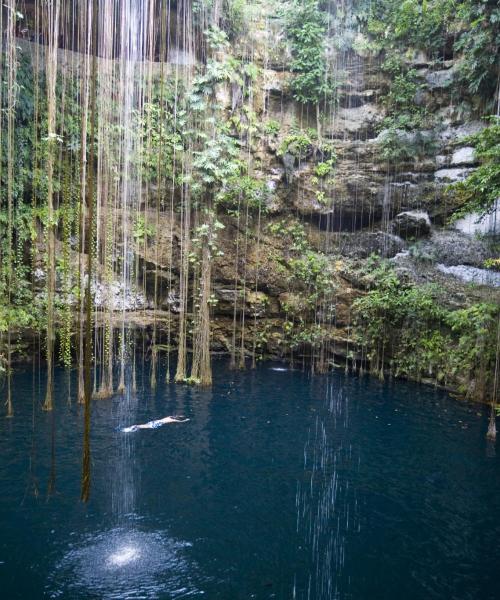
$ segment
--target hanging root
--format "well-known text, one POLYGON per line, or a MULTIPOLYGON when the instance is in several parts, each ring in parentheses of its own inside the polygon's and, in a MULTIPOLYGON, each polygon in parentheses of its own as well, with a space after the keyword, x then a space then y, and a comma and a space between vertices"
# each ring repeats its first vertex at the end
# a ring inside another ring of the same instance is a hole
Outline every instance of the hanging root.
POLYGON ((98 400, 107 399, 113 396, 113 390, 106 386, 101 386, 99 390, 94 392, 92 396, 93 398, 98 400))
POLYGON ((496 422, 496 417, 495 412, 493 409, 490 418, 488 428, 486 436, 488 440, 496 440, 497 433, 496 422))

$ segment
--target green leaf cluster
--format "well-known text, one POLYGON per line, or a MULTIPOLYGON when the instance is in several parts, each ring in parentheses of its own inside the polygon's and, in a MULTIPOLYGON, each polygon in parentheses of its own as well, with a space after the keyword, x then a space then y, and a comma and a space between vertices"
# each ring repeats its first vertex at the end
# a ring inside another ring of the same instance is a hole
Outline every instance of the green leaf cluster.
POLYGON ((294 0, 290 5, 286 18, 286 32, 290 43, 292 56, 291 69, 293 76, 291 87, 292 94, 297 101, 303 104, 311 103, 316 104, 330 97, 333 88, 330 82, 326 52, 327 13, 320 8, 320 3, 316 0, 294 0))
POLYGON ((454 214, 454 218, 475 212, 482 216, 493 210, 500 195, 500 117, 489 117, 490 125, 478 133, 470 137, 465 141, 474 146, 476 158, 481 162, 480 166, 469 175, 464 181, 454 184, 450 189, 455 193, 460 204, 459 210, 454 214))
POLYGON ((414 379, 431 378, 443 385, 456 385, 463 394, 482 400, 492 389, 496 347, 497 325, 500 306, 488 303, 477 303, 463 309, 453 310, 446 308, 440 290, 432 286, 421 286, 402 282, 388 263, 373 258, 366 281, 369 288, 367 294, 356 300, 353 306, 355 339, 366 348, 369 357, 376 370, 382 369, 382 362, 390 365, 395 375, 409 377, 414 379))

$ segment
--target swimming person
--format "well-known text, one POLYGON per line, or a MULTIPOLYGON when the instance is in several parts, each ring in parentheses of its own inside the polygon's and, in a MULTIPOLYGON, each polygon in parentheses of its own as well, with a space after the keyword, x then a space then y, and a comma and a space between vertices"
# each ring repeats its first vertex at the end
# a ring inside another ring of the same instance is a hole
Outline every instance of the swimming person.
POLYGON ((135 425, 128 427, 122 429, 121 431, 127 433, 136 431, 140 429, 154 429, 166 424, 171 423, 181 423, 186 422, 190 420, 189 418, 183 418, 183 416, 174 417, 168 416, 161 419, 151 421, 147 423, 143 424, 135 425))

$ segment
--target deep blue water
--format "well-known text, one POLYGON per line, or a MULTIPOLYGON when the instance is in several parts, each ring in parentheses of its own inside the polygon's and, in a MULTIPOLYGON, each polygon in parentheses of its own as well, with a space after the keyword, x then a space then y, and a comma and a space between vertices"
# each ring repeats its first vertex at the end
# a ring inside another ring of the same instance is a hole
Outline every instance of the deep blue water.
POLYGON ((42 413, 44 379, 27 371, 14 376, 15 419, 0 419, 0 597, 7 599, 65 598, 70 599, 152 598, 263 599, 489 599, 500 598, 500 459, 485 439, 487 412, 485 407, 461 403, 436 390, 402 382, 387 383, 338 373, 313 377, 302 372, 272 370, 279 365, 263 364, 255 371, 233 372, 217 361, 212 391, 160 383, 154 395, 144 381, 148 374, 139 370, 137 394, 92 402, 92 495, 88 506, 79 501, 83 413, 72 397, 76 381, 61 370, 56 372, 56 409, 53 414, 42 413), (119 433, 117 426, 149 421, 169 414, 186 414, 190 422, 129 434, 119 433))

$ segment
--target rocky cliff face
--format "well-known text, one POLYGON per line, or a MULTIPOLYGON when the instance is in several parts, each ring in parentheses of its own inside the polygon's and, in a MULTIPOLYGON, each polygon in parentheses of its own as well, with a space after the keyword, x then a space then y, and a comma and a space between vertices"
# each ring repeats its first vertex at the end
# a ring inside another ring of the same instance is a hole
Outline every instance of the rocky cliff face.
MULTIPOLYGON (((350 366, 360 367, 364 352, 355 344, 356 334, 352 319, 352 302, 367 290, 366 267, 374 254, 389 259, 398 276, 419 286, 434 282, 445 294, 447 307, 456 309, 481 301, 500 301, 500 283, 497 275, 484 269, 484 261, 495 256, 495 235, 480 237, 445 224, 454 208, 447 195, 447 186, 466 177, 477 165, 473 149, 468 145, 466 137, 484 127, 480 121, 461 118, 456 100, 450 99, 449 86, 456 66, 452 60, 436 66, 422 54, 410 63, 417 73, 420 88, 414 102, 437 115, 438 126, 431 130, 389 132, 380 128, 386 111, 381 100, 391 84, 379 68, 377 57, 349 52, 335 59, 342 85, 338 105, 321 115, 320 133, 313 136, 306 131, 319 125, 315 111, 294 102, 289 91, 288 51, 278 21, 262 20, 234 52, 251 53, 261 70, 253 86, 251 107, 258 122, 275 124, 268 132, 251 140, 253 175, 267 184, 266 208, 259 215, 252 213, 221 217, 225 227, 219 236, 222 255, 214 263, 213 350, 228 352, 241 343, 247 353, 298 360, 315 358, 323 366, 347 360, 350 366), (388 136, 416 152, 394 164, 384 158, 382 147, 388 136), (317 168, 333 156, 331 171, 324 175, 317 168), (294 147, 296 131, 305 132, 300 150, 294 147)), ((156 266, 154 256, 159 252, 162 278, 173 257, 175 288, 180 240, 177 226, 162 215, 161 231, 173 231, 173 240, 159 237, 137 248, 144 270, 147 294, 151 297, 151 282, 156 266)), ((234 112, 243 95, 236 85, 220 86, 219 99, 229 117, 234 112)), ((175 331, 176 294, 165 294, 161 301, 164 319, 175 331)), ((448 382, 454 388, 457 379, 448 382)))
MULTIPOLYGON (((217 100, 228 120, 232 119, 247 147, 253 177, 264 184, 265 198, 261 209, 221 210, 218 217, 224 225, 217 240, 220 252, 213 265, 212 350, 219 352, 235 352, 236 346, 249 356, 312 361, 319 370, 342 362, 353 368, 367 367, 367 352, 360 346, 353 315, 353 302, 364 295, 372 283, 368 274, 374 256, 386 257, 401 280, 420 286, 434 282, 444 293, 445 305, 453 310, 483 301, 500 301, 500 282, 496 273, 484 269, 484 262, 497 256, 495 223, 482 229, 491 235, 476 236, 472 220, 450 227, 446 224, 455 207, 447 192, 449 184, 464 179, 477 165, 474 151, 466 139, 484 126, 477 118, 463 117, 459 98, 451 97, 450 86, 456 68, 453 60, 436 64, 420 53, 408 60, 418 82, 414 103, 436 117, 434 128, 410 131, 383 129, 386 108, 384 101, 392 83, 380 68, 380 58, 361 50, 332 51, 330 59, 338 81, 338 100, 318 113, 314 107, 295 102, 290 91, 290 53, 280 20, 273 17, 265 2, 260 19, 255 19, 242 41, 220 60, 236 57, 257 64, 258 72, 249 89, 234 81, 217 85, 217 100), (387 157, 386 150, 405 148, 397 162, 387 157)), ((161 212, 158 230, 134 242, 139 274, 135 289, 124 291, 117 282, 110 293, 96 287, 95 298, 98 309, 112 300, 115 310, 127 309, 130 326, 138 325, 147 335, 153 318, 154 282, 157 276, 160 290, 155 318, 160 327, 175 338, 178 329, 181 234, 178 217, 161 212)), ((156 222, 154 206, 143 207, 145 222, 156 222)), ((380 371, 390 367, 392 357, 386 353, 380 371)), ((456 388, 460 380, 452 377, 446 384, 456 388)), ((183 65, 188 73, 193 65, 183 65)))

